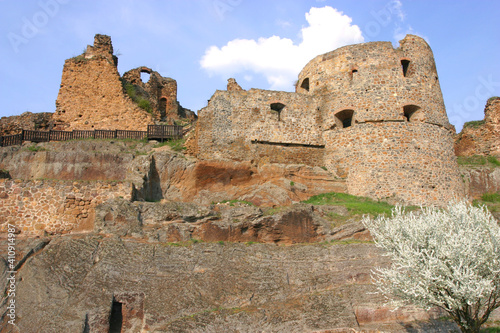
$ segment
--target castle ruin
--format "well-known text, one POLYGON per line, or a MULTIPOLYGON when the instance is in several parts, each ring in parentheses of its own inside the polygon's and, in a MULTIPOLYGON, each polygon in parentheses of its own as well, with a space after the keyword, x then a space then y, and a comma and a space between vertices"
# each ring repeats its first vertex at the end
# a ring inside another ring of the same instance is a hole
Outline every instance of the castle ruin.
POLYGON ((407 35, 395 50, 390 42, 374 42, 346 46, 313 58, 299 74, 295 92, 285 92, 256 89, 242 90, 233 79, 229 82, 227 91, 216 91, 205 108, 199 110, 195 138, 189 147, 197 158, 248 161, 258 164, 271 163, 304 164, 325 168, 346 181, 348 193, 378 199, 389 199, 407 204, 443 204, 454 198, 463 196, 463 184, 460 177, 453 148, 454 127, 448 122, 432 50, 421 37, 407 35))
POLYGON ((193 112, 183 108, 177 100, 177 82, 173 79, 163 77, 158 73, 145 66, 128 71, 121 78, 117 69, 118 59, 113 53, 113 47, 109 36, 97 34, 94 39, 94 46, 89 45, 83 54, 66 60, 64 65, 60 89, 56 102, 56 111, 53 117, 59 128, 68 129, 106 129, 145 130, 147 125, 159 122, 172 123, 176 120, 187 118, 192 121, 197 117, 193 112), (150 75, 148 82, 142 82, 140 73, 146 73, 150 75))

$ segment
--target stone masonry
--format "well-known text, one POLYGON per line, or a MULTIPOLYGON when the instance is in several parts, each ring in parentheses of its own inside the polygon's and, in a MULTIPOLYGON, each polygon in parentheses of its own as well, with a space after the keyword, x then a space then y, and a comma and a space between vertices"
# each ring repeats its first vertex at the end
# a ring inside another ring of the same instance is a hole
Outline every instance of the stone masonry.
POLYGON ((110 199, 121 197, 131 200, 131 187, 129 183, 109 182, 82 182, 47 180, 35 180, 31 181, 0 179, 0 232, 5 233, 9 223, 15 225, 24 236, 74 232, 91 231, 94 223, 96 206, 110 199))
POLYGON ((176 99, 177 85, 175 80, 166 78, 146 67, 140 67, 126 73, 122 79, 117 69, 118 58, 114 54, 110 36, 96 34, 93 47, 89 45, 83 54, 66 60, 63 70, 61 84, 56 104, 56 111, 53 118, 59 124, 58 128, 69 129, 109 129, 146 130, 148 124, 152 124, 156 121, 165 121, 189 117, 195 119, 194 113, 181 107, 176 99), (150 80, 144 84, 139 76, 144 72, 151 74, 150 80), (130 85, 129 89, 134 96, 127 94, 127 84, 130 85), (145 103, 140 107, 140 100, 145 103))
POLYGON ((454 198, 462 197, 464 192, 453 150, 454 127, 448 122, 432 51, 422 38, 408 34, 395 50, 390 42, 376 42, 346 46, 312 59, 300 73, 294 93, 254 89, 240 90, 234 80, 229 80, 227 91, 216 91, 205 108, 199 111, 196 135, 189 148, 198 158, 249 161, 258 164, 277 162, 284 163, 302 163, 326 168, 338 177, 346 179, 349 193, 378 199, 387 198, 408 204, 443 204, 454 198))

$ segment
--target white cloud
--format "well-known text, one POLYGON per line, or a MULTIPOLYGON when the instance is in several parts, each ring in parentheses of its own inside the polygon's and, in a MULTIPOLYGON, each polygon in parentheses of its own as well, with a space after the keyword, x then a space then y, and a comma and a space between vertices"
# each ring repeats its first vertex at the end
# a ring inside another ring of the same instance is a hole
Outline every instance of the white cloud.
POLYGON ((402 8, 403 6, 400 0, 393 0, 390 2, 391 12, 391 13, 395 14, 399 19, 402 23, 405 19, 405 14, 402 8))
POLYGON ((311 8, 309 12, 305 14, 308 26, 302 28, 300 32, 303 41, 296 45, 291 39, 274 36, 257 40, 241 39, 232 40, 222 47, 212 46, 206 51, 200 62, 202 68, 206 70, 210 75, 220 75, 226 77, 232 76, 237 73, 246 72, 251 72, 265 76, 272 89, 290 89, 299 72, 307 62, 317 55, 330 51, 345 45, 364 42, 361 31, 357 25, 352 25, 352 19, 336 9, 329 6, 321 8, 311 8))

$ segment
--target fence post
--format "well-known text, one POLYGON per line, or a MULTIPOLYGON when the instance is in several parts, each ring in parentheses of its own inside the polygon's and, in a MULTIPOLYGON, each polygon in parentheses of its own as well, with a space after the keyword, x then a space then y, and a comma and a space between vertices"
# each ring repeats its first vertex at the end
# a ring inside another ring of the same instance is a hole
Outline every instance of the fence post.
POLYGON ((119 130, 115 129, 114 138, 117 139, 117 131, 119 130))
POLYGON ((97 138, 96 137, 96 131, 94 128, 93 133, 93 139, 97 138))
POLYGON ((48 139, 49 143, 52 139, 52 131, 53 130, 49 129, 49 139, 48 137, 49 141, 48 139))
POLYGON ((24 129, 22 129, 21 136, 21 145, 24 140, 24 131, 25 133, 24 129))
POLYGON ((3 146, 4 137, 2 135, 0 138, 0 147, 4 147, 3 146))

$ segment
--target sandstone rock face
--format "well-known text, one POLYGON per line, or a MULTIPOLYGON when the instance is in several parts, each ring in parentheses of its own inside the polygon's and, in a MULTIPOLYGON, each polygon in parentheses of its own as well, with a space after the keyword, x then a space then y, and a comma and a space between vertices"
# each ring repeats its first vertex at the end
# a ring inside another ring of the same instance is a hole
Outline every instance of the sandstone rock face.
POLYGON ((243 203, 220 203, 207 206, 201 206, 190 203, 164 203, 130 202, 126 200, 117 198, 98 205, 95 210, 96 215, 93 232, 110 235, 129 236, 149 241, 172 242, 185 242, 193 239, 211 242, 255 242, 287 245, 301 243, 311 243, 321 241, 352 239, 372 241, 371 237, 362 224, 358 222, 350 222, 340 227, 333 228, 324 210, 331 212, 346 207, 328 206, 315 206, 303 204, 294 205, 277 211, 266 210, 243 203))
MULTIPOLYGON (((134 332, 373 332, 443 332, 456 331, 456 327, 448 322, 433 320, 441 315, 438 311, 424 312, 409 308, 403 308, 394 313, 382 305, 383 299, 373 294, 374 288, 370 283, 370 267, 388 265, 387 259, 371 244, 331 245, 301 245, 288 247, 262 244, 234 244, 200 243, 176 247, 165 243, 138 241, 132 238, 104 237, 95 234, 79 237, 61 237, 20 240, 17 245, 19 260, 24 262, 17 268, 16 285, 16 327, 8 324, 5 316, 0 324, 0 332, 106 332, 111 331, 134 332)), ((6 265, 1 265, 1 288, 6 289, 6 265)), ((2 258, 6 258, 4 241, 0 245, 2 258)), ((4 301, 0 310, 5 313, 6 305, 4 301)))
POLYGON ((485 117, 483 121, 470 122, 465 124, 463 130, 455 137, 455 152, 457 156, 468 156, 479 155, 486 156, 491 155, 496 156, 500 156, 500 97, 493 97, 488 100, 484 111, 485 113, 485 117))
POLYGON ((26 130, 47 130, 51 129, 55 126, 55 122, 52 118, 52 113, 38 113, 24 112, 22 115, 16 116, 4 117, 0 118, 0 136, 4 136, 16 134, 20 133, 23 129, 26 130))
MULTIPOLYGON (((136 201, 188 202, 203 205, 229 200, 244 200, 260 206, 279 206, 292 204, 324 192, 346 192, 345 182, 322 169, 303 165, 290 165, 272 164, 256 166, 247 162, 219 161, 198 161, 172 151, 167 147, 153 149, 151 144, 127 142, 93 141, 40 143, 35 146, 9 147, 0 148, 0 167, 12 180, 0 180, 0 202, 2 211, 8 211, 12 219, 22 217, 26 220, 19 229, 26 234, 58 233, 91 230, 94 224, 95 207, 104 200, 121 197, 136 201), (84 203, 85 211, 76 210, 74 199, 84 203)), ((0 221, 4 224, 8 221, 0 216, 0 221)))
POLYGON ((476 199, 480 198, 483 194, 488 193, 495 193, 500 191, 500 168, 476 167, 467 168, 461 167, 461 173, 467 188, 467 192, 470 198, 476 199))

